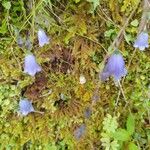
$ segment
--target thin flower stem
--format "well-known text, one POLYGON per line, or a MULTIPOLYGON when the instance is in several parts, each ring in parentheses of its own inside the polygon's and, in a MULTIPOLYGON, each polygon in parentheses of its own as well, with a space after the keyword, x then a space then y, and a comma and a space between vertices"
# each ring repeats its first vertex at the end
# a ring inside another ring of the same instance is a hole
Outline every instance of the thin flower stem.
POLYGON ((133 58, 135 55, 137 48, 135 48, 132 55, 127 67, 128 70, 132 62, 133 58))
MULTIPOLYGON (((134 56, 134 57, 137 49, 135 48, 132 55, 127 67, 128 70, 130 66, 134 56)), ((121 93, 119 90, 117 98, 115 105, 117 107, 118 104, 119 98, 120 97, 121 93)), ((125 76, 123 77, 122 84, 124 83, 124 80, 125 80, 125 76)), ((121 83, 119 82, 119 83, 121 83)), ((121 84, 120 84, 121 85, 121 84)))
POLYGON ((122 28, 113 42, 110 47, 113 49, 116 47, 118 47, 122 39, 123 38, 119 38, 122 37, 123 33, 124 35, 125 29, 128 25, 130 20, 133 16, 135 12, 138 7, 139 3, 137 5, 128 18, 125 23, 123 27, 122 28))
POLYGON ((32 3, 33 8, 31 9, 33 10, 32 17, 32 24, 31 22, 32 30, 32 44, 33 42, 35 30, 34 28, 35 20, 35 9, 36 11, 35 6, 35 1, 33 0, 32 3))
POLYGON ((116 27, 120 29, 120 26, 118 25, 114 22, 112 22, 114 21, 110 19, 103 10, 99 7, 99 9, 100 13, 97 11, 96 11, 99 17, 105 21, 105 22, 109 22, 108 21, 114 25, 116 27), (102 12, 106 18, 104 18, 101 14, 102 12))
MULTIPOLYGON (((135 48, 132 55, 130 60, 127 66, 127 70, 129 70, 129 68, 131 65, 133 59, 135 55, 137 48, 135 48)), ((124 75, 122 82, 123 85, 125 78, 125 77, 124 75)))
MULTIPOLYGON (((47 10, 53 15, 55 15, 53 16, 58 19, 56 20, 60 25, 60 21, 62 23, 64 23, 62 19, 56 14, 55 14, 51 8, 49 7, 51 6, 46 6, 47 10)), ((46 12, 45 13, 49 14, 45 11, 45 7, 44 9, 43 7, 43 11, 44 11, 46 12)))
POLYGON ((120 94, 121 94, 120 90, 119 90, 116 102, 115 103, 115 109, 117 107, 119 100, 120 94))
MULTIPOLYGON (((116 43, 121 36, 123 33, 124 35, 125 29, 127 26, 130 20, 134 14, 136 10, 138 7, 139 3, 138 3, 134 10, 132 12, 129 17, 125 23, 123 27, 120 31, 117 36, 113 42, 111 46, 111 48, 115 48, 115 45, 118 45, 116 46, 118 47, 121 41, 121 40, 116 44, 116 43)), ((122 94, 126 103, 125 107, 125 109, 127 105, 127 101, 122 87, 120 81, 119 82, 118 81, 121 92, 120 91, 118 92, 117 101, 116 100, 115 106, 117 107, 119 99, 119 98, 122 92, 122 94)), ((128 68, 127 66, 128 70, 130 66, 133 58, 135 54, 136 50, 137 49, 135 49, 130 60, 128 64, 128 68)), ((122 85, 124 83, 125 77, 124 77, 122 81, 122 85)))
POLYGON ((144 0, 147 1, 148 7, 150 7, 150 0, 144 0))
POLYGON ((149 124, 150 124, 150 111, 147 107, 147 112, 149 124))
POLYGON ((38 111, 33 111, 33 112, 41 114, 44 114, 44 112, 38 111))
POLYGON ((146 29, 147 19, 147 12, 148 12, 150 8, 149 1, 147 0, 143 0, 143 11, 140 23, 139 25, 138 34, 142 32, 142 31, 146 29))
MULTIPOLYGON (((128 70, 131 65, 133 59, 135 55, 137 49, 135 48, 132 55, 127 67, 128 70)), ((119 90, 117 100, 119 98, 121 93, 120 92, 119 90)), ((125 77, 124 77, 122 81, 122 85, 124 83, 125 77)), ((144 18, 142 16, 141 22, 144 22, 143 21, 144 18)), ((144 6, 142 7, 145 7, 145 3, 144 6)), ((141 24, 143 23, 140 23, 140 25, 141 24)), ((139 29, 140 31, 140 28, 139 29)), ((120 83, 120 85, 121 85, 121 84, 120 83)))
POLYGON ((127 104, 128 103, 124 93, 124 91, 120 82, 121 81, 118 81, 119 87, 123 96, 126 103, 127 104))
POLYGON ((28 15, 26 20, 21 27, 19 31, 20 32, 26 25, 28 21, 29 23, 29 21, 33 15, 34 12, 42 5, 43 1, 44 0, 40 0, 36 6, 35 9, 32 9, 30 14, 28 15))

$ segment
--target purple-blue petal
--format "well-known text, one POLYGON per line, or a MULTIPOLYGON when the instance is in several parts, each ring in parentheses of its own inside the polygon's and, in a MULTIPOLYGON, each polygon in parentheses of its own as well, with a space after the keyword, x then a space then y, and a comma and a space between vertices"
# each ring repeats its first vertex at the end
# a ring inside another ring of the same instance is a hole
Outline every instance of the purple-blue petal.
POLYGON ((88 107, 87 107, 84 112, 84 114, 85 118, 89 119, 92 113, 92 110, 88 107))
POLYGON ((26 99, 22 99, 21 101, 20 99, 19 106, 19 111, 21 114, 21 115, 25 116, 29 114, 30 112, 34 112, 34 109, 31 102, 30 101, 26 99))
POLYGON ((44 31, 45 30, 39 29, 38 34, 38 36, 39 46, 42 47, 46 44, 49 44, 49 38, 44 31))
POLYGON ((25 57, 24 72, 32 76, 34 76, 36 73, 41 71, 41 66, 40 68, 39 64, 37 64, 35 57, 33 54, 30 54, 25 57))
POLYGON ((144 49, 149 47, 148 40, 148 33, 144 32, 142 32, 137 36, 137 40, 136 38, 134 45, 135 48, 139 48, 140 50, 144 50, 144 49))
POLYGON ((121 54, 114 54, 108 59, 107 68, 107 69, 112 76, 115 76, 113 77, 117 80, 120 80, 122 76, 124 76, 125 63, 121 54))
POLYGON ((101 80, 104 81, 110 76, 113 76, 116 81, 117 79, 117 81, 121 79, 121 77, 125 76, 127 73, 127 71, 125 67, 125 63, 121 54, 120 53, 116 53, 116 52, 112 54, 108 59, 107 63, 104 68, 103 72, 101 74, 101 80))
POLYGON ((106 81, 107 79, 108 77, 109 79, 110 73, 108 72, 103 71, 102 74, 101 72, 99 77, 102 81, 106 81))
POLYGON ((17 38, 17 43, 19 47, 23 47, 24 42, 21 36, 19 34, 17 38))
POLYGON ((84 133, 86 128, 85 124, 80 125, 75 131, 74 134, 77 140, 78 139, 79 140, 82 136, 84 133))
POLYGON ((31 50, 32 49, 32 45, 30 40, 29 37, 28 37, 25 43, 25 46, 27 50, 31 50))

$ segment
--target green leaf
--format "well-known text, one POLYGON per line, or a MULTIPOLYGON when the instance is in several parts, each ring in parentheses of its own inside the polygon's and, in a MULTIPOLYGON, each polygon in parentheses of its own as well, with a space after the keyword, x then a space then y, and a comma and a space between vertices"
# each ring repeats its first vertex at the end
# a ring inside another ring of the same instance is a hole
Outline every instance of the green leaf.
POLYGON ((132 34, 125 34, 124 36, 127 43, 130 44, 131 41, 133 41, 133 39, 131 35, 132 34))
POLYGON ((8 31, 7 27, 7 23, 5 19, 3 20, 2 21, 2 25, 0 27, 0 33, 4 34, 8 31))
POLYGON ((128 133, 131 135, 134 133, 135 127, 135 120, 133 115, 131 114, 130 114, 127 119, 127 121, 126 125, 128 133))
POLYGON ((111 29, 107 31, 105 31, 104 36, 107 37, 111 37, 115 32, 116 34, 116 30, 115 29, 111 29))
POLYGON ((131 150, 138 150, 138 147, 132 142, 130 142, 128 146, 128 149, 131 150))
POLYGON ((4 8, 6 8, 8 11, 11 7, 11 3, 9 2, 3 2, 2 4, 4 8))
POLYGON ((136 19, 132 21, 131 24, 132 26, 137 27, 139 23, 137 19, 136 19))
POLYGON ((130 137, 129 133, 124 129, 118 129, 113 135, 114 139, 118 140, 119 141, 128 141, 130 137))
POLYGON ((92 8, 91 12, 94 12, 98 5, 99 7, 100 3, 100 0, 87 0, 87 1, 92 3, 93 5, 93 10, 92 8))

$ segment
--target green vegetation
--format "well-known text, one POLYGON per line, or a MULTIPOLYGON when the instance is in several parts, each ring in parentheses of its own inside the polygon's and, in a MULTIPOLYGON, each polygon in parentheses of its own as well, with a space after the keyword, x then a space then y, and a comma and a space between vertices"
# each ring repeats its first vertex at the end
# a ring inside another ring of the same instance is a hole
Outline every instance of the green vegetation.
MULTIPOLYGON (((0 0, 0 100, 0 150, 19 150, 23 149, 32 150, 98 150, 102 149, 107 150, 150 150, 150 51, 147 47, 144 52, 134 48, 133 44, 143 22, 141 18, 143 13, 143 1, 137 0, 36 0, 0 0), (114 51, 117 46, 124 59, 128 73, 119 83, 117 87, 112 78, 104 82, 100 82, 99 74, 103 69, 108 56, 114 51), (24 72, 24 59, 29 50, 33 53, 38 63, 41 67, 42 71, 37 73, 34 77, 30 76, 24 72), (23 117, 18 114, 19 100, 25 98, 31 101, 35 109, 45 113, 42 114, 34 112, 23 117), (42 47, 39 47, 38 39, 37 35, 39 28, 42 28, 50 38, 50 42, 42 47), (81 126, 82 134, 78 139, 75 133, 81 126), (91 112, 91 116, 85 117, 85 111, 88 108, 91 112), (85 77, 85 83, 81 84, 80 79, 81 75, 85 77), (30 43, 23 44, 26 40, 30 43)), ((149 27, 149 21, 146 26, 149 27)))

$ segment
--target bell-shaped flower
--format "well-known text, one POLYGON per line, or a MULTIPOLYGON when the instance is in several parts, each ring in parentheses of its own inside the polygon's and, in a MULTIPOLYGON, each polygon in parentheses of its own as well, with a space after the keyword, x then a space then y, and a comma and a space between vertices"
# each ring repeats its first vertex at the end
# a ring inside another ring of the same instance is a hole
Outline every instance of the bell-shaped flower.
POLYGON ((16 27, 14 30, 15 32, 17 45, 21 48, 23 48, 24 44, 24 40, 19 32, 19 31, 16 27))
POLYGON ((81 124, 75 131, 74 134, 75 138, 79 140, 85 132, 86 126, 85 124, 81 124))
POLYGON ((24 67, 24 72, 32 76, 34 76, 36 73, 41 71, 41 66, 40 68, 39 64, 37 64, 35 57, 33 54, 30 54, 26 56, 25 59, 25 60, 24 64, 25 62, 24 67))
POLYGON ((109 77, 110 76, 111 76, 110 72, 107 71, 106 66, 103 71, 100 75, 100 79, 103 81, 106 81, 109 77))
POLYGON ((84 112, 84 115, 86 119, 89 119, 92 113, 92 110, 88 107, 87 107, 84 112))
POLYGON ((38 34, 38 36, 39 46, 42 47, 46 44, 49 44, 49 38, 44 31, 45 30, 39 29, 38 34))
POLYGON ((19 113, 23 116, 25 116, 29 114, 30 113, 35 111, 33 107, 31 102, 30 101, 26 99, 22 99, 21 101, 20 99, 19 106, 19 113))
POLYGON ((25 46, 27 50, 31 50, 32 48, 32 44, 29 37, 28 37, 25 43, 25 46))
POLYGON ((17 37, 17 42, 18 46, 22 48, 24 44, 24 42, 23 38, 19 35, 17 37))
POLYGON ((115 51, 108 59, 107 64, 105 66, 103 71, 100 75, 101 80, 104 81, 108 78, 108 77, 113 76, 115 81, 119 81, 121 78, 122 77, 126 75, 127 73, 127 71, 125 67, 125 63, 121 54, 117 51, 115 51))
POLYGON ((148 33, 146 32, 142 32, 137 36, 137 40, 136 38, 135 42, 133 46, 136 48, 138 48, 142 51, 146 48, 150 47, 149 46, 148 41, 148 33))

